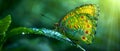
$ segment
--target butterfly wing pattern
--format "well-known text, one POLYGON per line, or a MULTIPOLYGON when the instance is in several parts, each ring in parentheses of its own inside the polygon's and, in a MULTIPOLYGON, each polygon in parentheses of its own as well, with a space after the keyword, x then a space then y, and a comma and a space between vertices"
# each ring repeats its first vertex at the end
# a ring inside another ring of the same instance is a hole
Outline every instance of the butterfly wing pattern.
POLYGON ((70 11, 66 16, 61 19, 60 24, 60 28, 62 28, 65 33, 65 35, 75 42, 76 43, 82 43, 82 42, 86 44, 91 44, 93 39, 94 39, 94 36, 96 32, 96 29, 98 17, 98 10, 96 6, 97 5, 91 4, 87 4, 83 5, 74 9, 75 10, 70 11))

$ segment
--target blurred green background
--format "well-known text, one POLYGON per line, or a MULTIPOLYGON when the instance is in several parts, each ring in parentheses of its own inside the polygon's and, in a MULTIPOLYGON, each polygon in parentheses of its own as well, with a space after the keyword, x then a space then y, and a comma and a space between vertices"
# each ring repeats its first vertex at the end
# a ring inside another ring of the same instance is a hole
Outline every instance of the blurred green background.
MULTIPOLYGON (((10 29, 15 28, 20 26, 29 27, 33 27, 40 28, 44 27, 49 29, 53 29, 55 28, 54 25, 55 23, 59 22, 59 20, 63 17, 71 10, 84 4, 88 4, 90 3, 98 5, 98 6, 100 9, 100 14, 98 22, 97 32, 95 36, 97 36, 96 37, 93 44, 89 45, 84 45, 84 48, 88 51, 120 51, 120 33, 119 29, 120 30, 119 26, 120 22, 118 21, 120 18, 120 0, 0 0, 0 18, 2 18, 9 14, 11 14, 12 18, 12 23, 10 29)), ((5 51, 25 51, 26 48, 27 50, 28 51, 62 51, 80 51, 82 50, 74 46, 72 46, 67 43, 63 42, 50 38, 43 36, 32 35, 28 35, 22 36, 24 35, 18 35, 20 36, 15 36, 7 40, 7 41, 4 46, 5 51)))

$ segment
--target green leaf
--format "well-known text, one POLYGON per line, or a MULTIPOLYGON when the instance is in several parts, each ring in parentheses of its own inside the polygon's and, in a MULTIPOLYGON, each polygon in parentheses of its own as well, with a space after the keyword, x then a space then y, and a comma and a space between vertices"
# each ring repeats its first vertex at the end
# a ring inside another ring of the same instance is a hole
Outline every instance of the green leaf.
POLYGON ((11 21, 11 16, 9 15, 4 18, 0 20, 0 43, 3 41, 5 36, 6 36, 5 33, 10 25, 11 21))
POLYGON ((0 51, 5 40, 4 37, 5 39, 6 33, 6 32, 11 23, 11 16, 9 15, 4 18, 0 20, 0 51))
POLYGON ((12 37, 19 34, 24 34, 22 35, 27 34, 34 34, 43 35, 49 37, 54 38, 61 41, 67 42, 76 46, 80 48, 84 51, 86 50, 79 45, 71 41, 69 38, 62 34, 54 30, 52 30, 44 28, 39 29, 37 28, 29 28, 23 27, 19 27, 14 29, 13 29, 9 32, 9 36, 6 37, 12 37))
POLYGON ((32 29, 24 27, 17 27, 19 28, 15 28, 11 30, 7 36, 7 37, 11 37, 19 34, 35 34, 35 33, 32 29))
POLYGON ((54 30, 52 30, 44 28, 39 28, 41 29, 35 28, 28 28, 24 27, 21 27, 13 29, 8 33, 10 34, 6 37, 12 37, 19 34, 24 34, 22 35, 28 34, 32 34, 45 35, 43 36, 54 38, 61 41, 65 41, 70 43, 71 45, 71 43, 74 44, 69 38, 62 34, 54 30))
POLYGON ((5 33, 7 30, 11 22, 11 15, 9 15, 4 18, 0 20, 0 33, 5 33))

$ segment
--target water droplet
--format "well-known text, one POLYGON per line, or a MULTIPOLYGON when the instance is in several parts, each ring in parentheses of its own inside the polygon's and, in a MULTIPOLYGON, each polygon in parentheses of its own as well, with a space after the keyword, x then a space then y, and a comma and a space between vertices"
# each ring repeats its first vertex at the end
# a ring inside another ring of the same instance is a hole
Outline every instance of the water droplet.
POLYGON ((23 36, 25 33, 26 32, 22 32, 23 36))

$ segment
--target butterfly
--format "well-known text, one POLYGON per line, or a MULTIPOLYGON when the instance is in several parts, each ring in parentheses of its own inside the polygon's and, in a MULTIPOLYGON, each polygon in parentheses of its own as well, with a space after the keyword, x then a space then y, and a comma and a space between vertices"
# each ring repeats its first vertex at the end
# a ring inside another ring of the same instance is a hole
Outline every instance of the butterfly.
POLYGON ((80 44, 79 43, 91 44, 95 36, 94 36, 96 32, 97 23, 99 12, 98 14, 99 10, 96 5, 92 4, 86 4, 84 5, 83 5, 72 10, 60 20, 59 25, 59 29, 63 29, 59 31, 63 31, 61 32, 65 33, 66 36, 70 38, 70 39, 76 43, 80 44))

